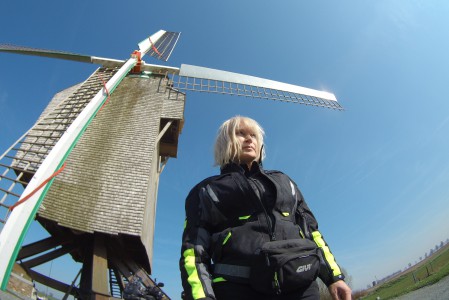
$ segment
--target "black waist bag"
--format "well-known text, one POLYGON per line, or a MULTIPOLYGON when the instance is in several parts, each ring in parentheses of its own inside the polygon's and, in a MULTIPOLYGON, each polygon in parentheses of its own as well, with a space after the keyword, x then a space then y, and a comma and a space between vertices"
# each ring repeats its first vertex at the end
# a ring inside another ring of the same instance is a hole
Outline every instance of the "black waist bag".
POLYGON ((267 242, 262 245, 260 252, 256 256, 251 267, 250 278, 250 285, 257 291, 268 294, 279 294, 282 292, 288 292, 307 287, 317 278, 320 268, 320 259, 318 253, 318 249, 315 243, 308 239, 294 239, 290 240, 286 240, 267 242))

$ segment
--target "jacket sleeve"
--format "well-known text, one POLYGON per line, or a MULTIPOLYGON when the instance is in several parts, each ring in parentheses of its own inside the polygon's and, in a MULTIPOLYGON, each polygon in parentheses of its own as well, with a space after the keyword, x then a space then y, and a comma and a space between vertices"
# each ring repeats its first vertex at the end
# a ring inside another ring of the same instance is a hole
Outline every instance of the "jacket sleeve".
POLYGON ((327 286, 339 280, 344 280, 344 276, 331 251, 328 245, 325 241, 322 235, 318 229, 318 223, 316 219, 305 201, 303 196, 295 184, 296 194, 297 198, 296 221, 301 227, 306 237, 312 239, 320 249, 323 259, 321 263, 321 268, 319 276, 327 286))
POLYGON ((200 190, 197 185, 188 195, 185 206, 186 212, 186 218, 182 241, 180 264, 181 278, 185 295, 185 299, 216 299, 212 287, 212 277, 210 273, 211 258, 209 253, 210 243, 210 233, 208 229, 207 223, 203 221, 202 212, 202 205, 200 197, 200 190))

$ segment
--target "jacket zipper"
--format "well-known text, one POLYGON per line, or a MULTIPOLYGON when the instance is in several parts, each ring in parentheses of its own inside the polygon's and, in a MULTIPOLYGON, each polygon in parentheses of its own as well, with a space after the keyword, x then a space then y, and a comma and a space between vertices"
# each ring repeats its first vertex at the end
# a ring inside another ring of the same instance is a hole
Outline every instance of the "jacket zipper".
POLYGON ((263 203, 260 194, 261 196, 261 191, 259 188, 258 184, 256 183, 256 179, 248 178, 250 180, 254 183, 254 185, 259 192, 259 194, 257 194, 254 190, 254 193, 258 201, 262 208, 267 221, 268 230, 270 231, 270 241, 274 241, 276 240, 275 229, 271 219, 263 203))
MULTIPOLYGON (((242 174, 235 175, 238 175, 234 177, 237 184, 242 190, 244 193, 245 189, 244 186, 245 184, 246 188, 250 190, 251 196, 255 197, 262 208, 267 221, 267 224, 269 232, 270 237, 270 241, 274 241, 276 240, 275 229, 272 223, 267 211, 264 206, 260 197, 259 197, 249 181, 253 179, 249 178, 242 174)), ((258 189, 257 185, 254 183, 255 184, 257 189, 258 189)), ((268 177, 267 178, 271 181, 268 177)))

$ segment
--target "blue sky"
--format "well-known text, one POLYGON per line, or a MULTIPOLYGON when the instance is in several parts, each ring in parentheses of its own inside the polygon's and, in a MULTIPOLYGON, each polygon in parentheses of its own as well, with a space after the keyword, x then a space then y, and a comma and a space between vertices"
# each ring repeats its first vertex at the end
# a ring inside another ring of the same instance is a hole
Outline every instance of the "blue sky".
MULTIPOLYGON (((353 278, 353 287, 359 288, 413 263, 436 245, 448 238, 449 186, 449 99, 446 91, 449 74, 449 20, 449 4, 444 1, 287 1, 177 1, 95 1, 59 2, 5 1, 0 4, 0 42, 120 59, 126 59, 141 40, 160 29, 183 32, 168 64, 147 57, 146 62, 180 67, 181 62, 247 74, 332 92, 346 110, 342 112, 277 102, 191 92, 187 94, 184 129, 180 137, 178 158, 170 160, 161 177, 156 225, 154 277, 166 283, 166 291, 176 300, 181 292, 178 263, 184 215, 184 200, 191 187, 204 178, 219 172, 212 165, 212 149, 217 128, 225 120, 237 114, 251 117, 259 121, 266 131, 267 157, 264 168, 283 170, 296 181, 319 221, 321 230, 337 259, 353 278)), ((0 153, 5 150, 30 127, 55 93, 85 79, 96 67, 92 65, 2 53, 0 57, 0 153)), ((77 267, 57 269, 56 264, 47 271, 72 280, 77 267)), ((33 227, 32 239, 39 237, 38 228, 33 227)))

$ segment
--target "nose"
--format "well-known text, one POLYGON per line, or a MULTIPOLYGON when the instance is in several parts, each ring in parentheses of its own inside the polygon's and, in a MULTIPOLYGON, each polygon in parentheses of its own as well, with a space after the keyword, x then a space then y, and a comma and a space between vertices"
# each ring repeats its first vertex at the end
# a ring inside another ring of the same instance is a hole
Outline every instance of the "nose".
POLYGON ((252 141, 253 140, 253 136, 249 133, 246 133, 244 136, 245 141, 252 141))

